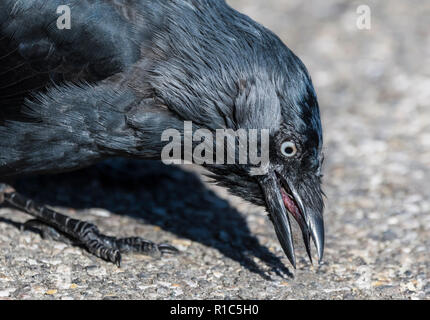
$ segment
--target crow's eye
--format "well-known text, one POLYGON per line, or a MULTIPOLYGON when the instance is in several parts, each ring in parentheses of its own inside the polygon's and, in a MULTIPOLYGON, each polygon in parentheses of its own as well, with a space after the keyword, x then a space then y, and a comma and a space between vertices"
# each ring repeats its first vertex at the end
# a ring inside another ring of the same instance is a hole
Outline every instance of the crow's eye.
POLYGON ((294 142, 290 141, 285 141, 287 142, 282 143, 281 148, 281 152, 284 156, 288 157, 292 157, 296 155, 297 151, 297 148, 294 142))

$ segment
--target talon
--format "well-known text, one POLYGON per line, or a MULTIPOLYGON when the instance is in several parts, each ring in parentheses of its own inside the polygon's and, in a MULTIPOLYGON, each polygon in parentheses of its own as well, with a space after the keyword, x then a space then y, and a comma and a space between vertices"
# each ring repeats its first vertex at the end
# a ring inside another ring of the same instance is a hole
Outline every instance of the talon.
POLYGON ((162 244, 158 245, 158 248, 161 253, 165 253, 176 254, 180 252, 178 249, 171 245, 167 244, 162 244))
POLYGON ((121 262, 122 258, 120 252, 117 252, 115 255, 114 261, 113 261, 117 266, 119 269, 121 266, 121 262))

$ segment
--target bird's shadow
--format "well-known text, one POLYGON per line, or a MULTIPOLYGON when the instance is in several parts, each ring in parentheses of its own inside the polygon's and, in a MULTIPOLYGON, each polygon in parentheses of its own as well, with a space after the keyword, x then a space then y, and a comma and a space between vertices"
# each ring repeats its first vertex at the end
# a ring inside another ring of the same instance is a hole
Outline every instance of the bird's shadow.
POLYGON ((215 248, 225 256, 238 262, 244 267, 270 281, 270 271, 282 277, 294 277, 279 258, 259 243, 258 239, 251 233, 243 215, 205 186, 196 174, 171 166, 166 166, 157 161, 144 161, 124 159, 112 159, 82 170, 66 173, 23 178, 15 181, 14 186, 18 191, 40 203, 55 206, 69 207, 77 209, 103 208, 113 213, 143 219, 146 223, 158 226, 181 237, 215 248), (254 262, 253 257, 257 258, 268 266, 269 270, 264 271, 259 265, 254 262))

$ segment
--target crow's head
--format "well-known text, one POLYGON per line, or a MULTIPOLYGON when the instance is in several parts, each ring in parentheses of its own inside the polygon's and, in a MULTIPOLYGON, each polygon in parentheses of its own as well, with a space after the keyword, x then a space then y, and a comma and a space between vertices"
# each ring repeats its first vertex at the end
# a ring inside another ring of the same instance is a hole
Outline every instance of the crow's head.
POLYGON ((200 6, 192 6, 193 1, 177 1, 163 9, 167 11, 166 18, 160 24, 152 42, 151 53, 152 61, 147 68, 149 86, 158 100, 180 121, 193 121, 194 129, 203 128, 213 131, 220 128, 268 130, 270 162, 263 167, 263 171, 256 175, 255 166, 250 164, 205 164, 218 183, 228 188, 233 193, 256 204, 266 206, 283 249, 291 262, 295 267, 295 258, 292 235, 288 213, 292 215, 301 227, 306 248, 310 257, 310 238, 315 242, 319 259, 322 259, 324 246, 323 201, 321 186, 322 144, 322 132, 317 98, 309 76, 303 63, 273 33, 227 6, 223 1, 200 1, 200 6))

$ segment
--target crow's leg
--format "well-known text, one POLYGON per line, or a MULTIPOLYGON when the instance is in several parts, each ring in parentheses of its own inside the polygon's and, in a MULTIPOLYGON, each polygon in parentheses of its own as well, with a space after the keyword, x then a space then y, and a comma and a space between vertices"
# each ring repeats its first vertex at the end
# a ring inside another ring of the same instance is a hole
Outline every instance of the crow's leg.
POLYGON ((121 252, 134 252, 151 255, 159 255, 162 253, 177 253, 177 249, 167 244, 156 244, 152 242, 138 237, 128 238, 118 238, 102 235, 94 224, 71 218, 67 216, 40 205, 16 192, 13 188, 5 184, 0 184, 0 203, 5 202, 37 218, 37 222, 32 219, 26 226, 30 228, 35 228, 41 231, 42 236, 82 246, 97 257, 120 266, 121 260, 121 252), (64 237, 69 238, 69 241, 65 241, 64 237))

